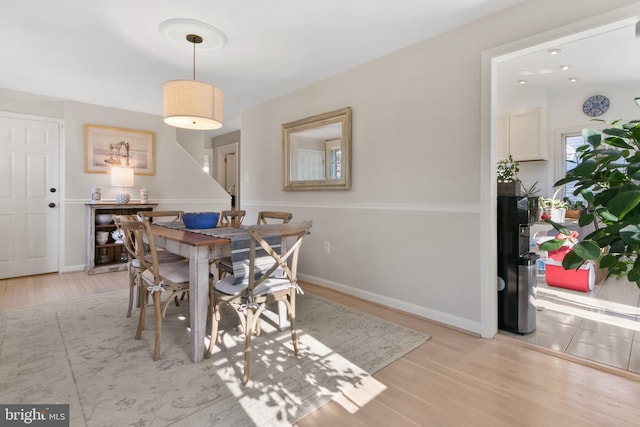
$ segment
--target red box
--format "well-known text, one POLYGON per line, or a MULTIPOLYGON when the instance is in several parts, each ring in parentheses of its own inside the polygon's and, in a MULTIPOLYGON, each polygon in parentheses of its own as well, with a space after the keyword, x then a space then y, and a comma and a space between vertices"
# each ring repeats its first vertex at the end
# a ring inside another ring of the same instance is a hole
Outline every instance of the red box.
POLYGON ((564 245, 566 246, 563 246, 558 249, 552 251, 548 251, 548 258, 557 261, 561 263, 566 254, 572 250, 572 247, 568 246, 564 245))
POLYGON ((578 269, 565 270, 562 265, 552 260, 548 260, 545 267, 546 282, 549 286, 553 286, 580 291, 587 292, 592 291, 595 283, 595 271, 594 264, 590 262, 582 266, 578 269))

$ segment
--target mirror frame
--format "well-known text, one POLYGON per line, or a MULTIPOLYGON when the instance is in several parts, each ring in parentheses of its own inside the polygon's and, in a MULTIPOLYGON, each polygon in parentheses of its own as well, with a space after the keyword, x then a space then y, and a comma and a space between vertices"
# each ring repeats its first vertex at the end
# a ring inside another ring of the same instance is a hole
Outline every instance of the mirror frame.
POLYGON ((311 190, 346 190, 350 189, 351 183, 351 107, 341 109, 286 123, 282 125, 283 150, 283 190, 288 191, 311 190), (333 180, 328 179, 320 180, 291 180, 291 165, 290 161, 291 145, 291 135, 297 132, 305 131, 316 128, 335 123, 341 123, 342 127, 341 145, 342 159, 342 175, 341 179, 333 180))

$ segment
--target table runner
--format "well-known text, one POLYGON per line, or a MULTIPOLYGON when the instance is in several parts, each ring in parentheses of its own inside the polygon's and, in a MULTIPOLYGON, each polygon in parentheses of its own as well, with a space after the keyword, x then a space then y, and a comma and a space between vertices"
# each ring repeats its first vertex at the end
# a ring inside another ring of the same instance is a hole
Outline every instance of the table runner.
POLYGON ((217 237, 233 241, 240 240, 248 240, 249 238, 248 232, 246 226, 236 227, 219 227, 203 229, 190 229, 185 226, 183 222, 177 222, 165 223, 159 222, 154 225, 185 231, 202 234, 214 237, 217 237))
MULTIPOLYGON (((248 276, 250 251, 249 247, 250 237, 248 233, 247 226, 233 227, 220 227, 204 229, 189 229, 181 222, 173 222, 169 223, 156 223, 156 225, 174 229, 197 233, 230 240, 231 261, 233 267, 234 283, 237 284, 246 280, 248 276)), ((264 251, 262 247, 258 245, 256 248, 256 263, 254 273, 257 277, 260 275, 274 264, 274 259, 264 251)), ((265 241, 275 250, 279 253, 281 248, 280 235, 265 236, 265 241)), ((274 274, 278 277, 283 277, 282 268, 278 268, 274 274)))

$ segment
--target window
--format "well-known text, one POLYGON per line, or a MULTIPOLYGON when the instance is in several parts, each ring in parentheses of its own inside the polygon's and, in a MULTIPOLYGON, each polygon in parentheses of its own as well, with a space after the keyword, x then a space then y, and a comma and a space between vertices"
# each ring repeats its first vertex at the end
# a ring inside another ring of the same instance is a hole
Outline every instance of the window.
POLYGON ((341 149, 338 145, 338 147, 334 147, 330 149, 330 162, 329 164, 330 168, 329 175, 329 179, 340 179, 342 175, 342 154, 341 149))
MULTIPOLYGON (((561 172, 561 177, 565 176, 567 171, 574 169, 577 166, 578 162, 576 155, 577 148, 585 144, 585 141, 581 134, 565 134, 563 137, 563 142, 564 148, 563 152, 564 156, 564 160, 562 163, 564 169, 561 172)), ((575 183, 567 183, 563 189, 563 197, 567 197, 572 200, 584 200, 582 196, 574 196, 573 193, 576 187, 575 183)))

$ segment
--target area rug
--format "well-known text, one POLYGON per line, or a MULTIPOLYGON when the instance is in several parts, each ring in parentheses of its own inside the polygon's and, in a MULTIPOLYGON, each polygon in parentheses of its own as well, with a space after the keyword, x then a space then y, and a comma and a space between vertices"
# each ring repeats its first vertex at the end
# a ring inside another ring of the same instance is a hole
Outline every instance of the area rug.
POLYGON ((138 317, 125 318, 128 291, 116 291, 49 305, 0 311, 0 403, 45 404, 70 404, 70 426, 287 426, 344 392, 367 379, 370 375, 428 340, 428 336, 308 294, 300 295, 297 301, 297 328, 301 352, 300 358, 293 355, 289 328, 281 331, 264 320, 262 335, 253 339, 253 351, 250 382, 244 387, 241 383, 245 337, 236 331, 236 319, 234 313, 224 312, 221 339, 211 359, 196 363, 191 363, 188 327, 188 304, 171 305, 163 324, 161 359, 154 362, 152 356, 154 338, 152 309, 148 309, 147 328, 139 341, 134 338, 138 317))

